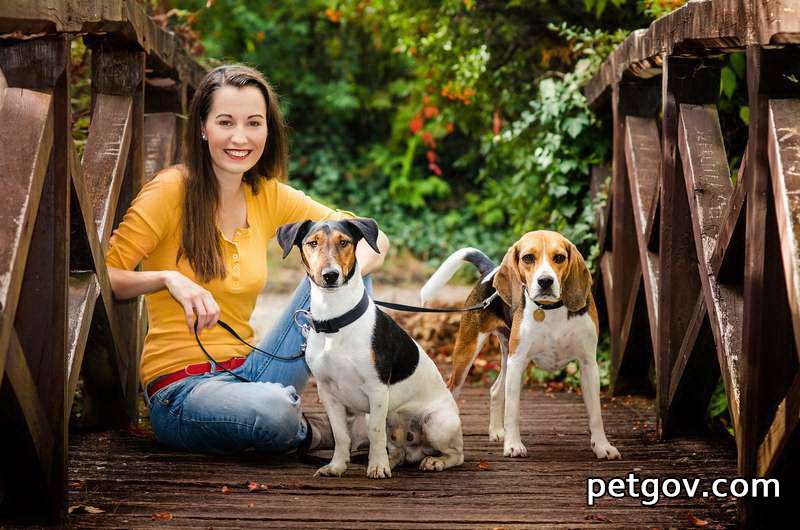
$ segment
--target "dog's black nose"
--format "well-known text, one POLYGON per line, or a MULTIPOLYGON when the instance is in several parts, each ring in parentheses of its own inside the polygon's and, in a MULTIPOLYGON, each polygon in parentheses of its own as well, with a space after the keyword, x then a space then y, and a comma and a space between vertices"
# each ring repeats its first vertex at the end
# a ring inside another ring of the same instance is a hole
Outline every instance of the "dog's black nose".
POLYGON ((543 276, 538 279, 537 283, 538 283, 540 287, 545 289, 550 288, 553 284, 554 281, 552 277, 548 276, 543 276))
POLYGON ((326 284, 330 285, 335 283, 339 276, 339 273, 335 271, 332 271, 328 272, 322 274, 324 281, 325 279, 326 284))

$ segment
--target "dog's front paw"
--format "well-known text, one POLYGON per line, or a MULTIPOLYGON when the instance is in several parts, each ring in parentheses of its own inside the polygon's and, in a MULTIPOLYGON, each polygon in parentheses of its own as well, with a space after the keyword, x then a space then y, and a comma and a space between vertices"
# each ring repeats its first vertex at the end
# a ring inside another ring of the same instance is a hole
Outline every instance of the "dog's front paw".
POLYGON ((504 456, 515 457, 527 457, 527 449, 521 441, 512 441, 506 440, 504 447, 504 456))
POLYGON ((332 476, 341 477, 347 469, 347 463, 336 463, 332 462, 316 470, 315 477, 324 476, 332 476))
POLYGON ((593 450, 595 454, 598 459, 606 459, 610 460, 621 459, 621 455, 619 451, 612 445, 606 440, 601 441, 592 441, 591 445, 593 450))
POLYGON ((504 440, 505 432, 503 428, 489 428, 489 437, 490 441, 495 442, 504 440))
POLYGON ((445 463, 444 458, 440 457, 428 456, 421 461, 419 468, 424 471, 443 471, 445 468, 445 463))
POLYGON ((391 468, 388 459, 377 461, 370 460, 368 464, 367 471, 367 478, 391 478, 391 468))

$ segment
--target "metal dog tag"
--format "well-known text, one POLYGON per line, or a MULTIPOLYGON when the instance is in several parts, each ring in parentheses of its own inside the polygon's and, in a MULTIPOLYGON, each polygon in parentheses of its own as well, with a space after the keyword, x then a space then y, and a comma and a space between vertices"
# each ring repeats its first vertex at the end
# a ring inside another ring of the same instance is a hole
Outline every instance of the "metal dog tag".
POLYGON ((537 322, 542 322, 545 318, 545 312, 542 308, 537 308, 534 312, 533 314, 534 318, 537 322))

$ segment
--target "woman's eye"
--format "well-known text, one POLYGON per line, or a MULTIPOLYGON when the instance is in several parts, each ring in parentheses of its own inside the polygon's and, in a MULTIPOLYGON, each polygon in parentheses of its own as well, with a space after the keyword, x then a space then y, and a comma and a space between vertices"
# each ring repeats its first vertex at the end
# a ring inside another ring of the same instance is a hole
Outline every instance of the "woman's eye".
POLYGON ((219 122, 219 125, 226 127, 230 125, 231 123, 231 122, 227 120, 224 120, 219 122))
POLYGON ((535 260, 534 256, 530 254, 529 254, 522 256, 522 261, 527 264, 532 264, 535 260))
POLYGON ((560 255, 555 255, 553 259, 555 263, 559 264, 564 262, 566 259, 567 258, 563 255, 562 255, 558 254, 560 255))
POLYGON ((260 127, 261 125, 261 123, 257 121, 251 121, 250 124, 251 126, 256 127, 260 127))

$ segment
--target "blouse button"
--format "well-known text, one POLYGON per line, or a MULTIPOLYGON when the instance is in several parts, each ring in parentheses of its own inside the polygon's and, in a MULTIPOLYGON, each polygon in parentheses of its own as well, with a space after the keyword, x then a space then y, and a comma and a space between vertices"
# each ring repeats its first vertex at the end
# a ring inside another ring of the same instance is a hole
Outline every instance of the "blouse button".
POLYGON ((236 253, 231 257, 235 260, 238 260, 239 259, 239 255, 236 253))

